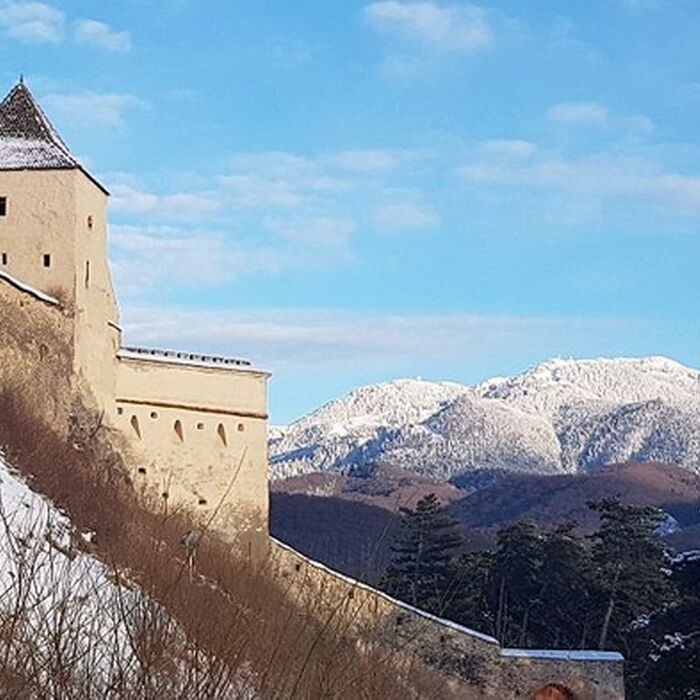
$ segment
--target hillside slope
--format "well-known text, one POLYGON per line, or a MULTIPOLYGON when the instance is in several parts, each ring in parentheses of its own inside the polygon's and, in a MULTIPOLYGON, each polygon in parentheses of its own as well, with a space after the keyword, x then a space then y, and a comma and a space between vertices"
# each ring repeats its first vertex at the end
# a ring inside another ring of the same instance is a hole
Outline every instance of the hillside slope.
POLYGON ((474 387, 457 384, 404 380, 363 387, 329 403, 287 427, 277 429, 270 439, 271 475, 275 479, 316 472, 352 473, 369 465, 395 465, 419 475, 447 480, 485 470, 503 470, 520 473, 551 474, 591 472, 611 462, 656 461, 675 464, 700 473, 700 373, 664 357, 637 359, 551 360, 510 379, 493 379, 474 387))

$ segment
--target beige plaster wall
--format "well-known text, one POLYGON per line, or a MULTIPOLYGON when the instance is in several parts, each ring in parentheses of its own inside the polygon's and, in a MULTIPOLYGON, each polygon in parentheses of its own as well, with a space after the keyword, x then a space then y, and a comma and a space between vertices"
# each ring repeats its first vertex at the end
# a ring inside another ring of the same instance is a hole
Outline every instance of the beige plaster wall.
POLYGON ((0 268, 25 283, 60 299, 66 312, 74 317, 74 372, 82 379, 86 393, 95 395, 99 408, 105 409, 114 396, 114 356, 119 344, 118 313, 107 262, 106 193, 77 168, 64 170, 0 171, 0 196, 7 197, 7 215, 0 218, 0 253, 7 253, 7 264, 0 268), (44 254, 51 255, 50 267, 44 267, 44 254), (88 261, 90 266, 90 277, 86 277, 88 261), (92 229, 88 225, 88 217, 92 217, 92 229))
POLYGON ((0 196, 7 197, 7 215, 0 218, 0 253, 8 253, 8 263, 2 269, 22 281, 45 292, 57 294, 72 302, 74 298, 75 274, 76 170, 51 170, 47 171, 0 171, 0 196), (51 267, 47 268, 43 265, 43 254, 51 254, 51 267))
POLYGON ((120 357, 117 367, 117 388, 114 422, 129 439, 132 452, 133 477, 137 487, 150 492, 167 503, 168 508, 187 507, 204 523, 214 516, 213 526, 256 557, 266 552, 268 531, 267 439, 266 420, 266 374, 261 372, 226 370, 120 357))
POLYGON ((112 406, 116 388, 116 353, 120 344, 118 308, 108 265, 107 241, 107 195, 80 170, 74 172, 75 210, 75 225, 74 229, 75 249, 75 362, 76 372, 81 374, 97 400, 100 408, 108 414, 112 406))

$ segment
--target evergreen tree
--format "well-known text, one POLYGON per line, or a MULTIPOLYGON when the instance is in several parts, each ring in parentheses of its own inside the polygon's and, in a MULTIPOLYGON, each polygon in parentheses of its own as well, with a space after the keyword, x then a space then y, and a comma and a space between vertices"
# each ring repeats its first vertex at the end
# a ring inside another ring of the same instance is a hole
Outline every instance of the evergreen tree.
POLYGON ((455 556, 462 543, 457 522, 445 514, 441 505, 435 494, 429 494, 417 502, 415 509, 402 508, 402 529, 397 541, 391 548, 393 554, 384 579, 382 587, 390 594, 414 606, 442 616, 456 594, 456 577, 455 556))
POLYGON ((678 602, 667 605, 635 624, 630 642, 631 651, 626 675, 633 700, 653 697, 662 700, 700 700, 700 551, 690 551, 676 557, 672 564, 670 580, 677 590, 678 602))
POLYGON ((528 637, 528 630, 532 605, 538 594, 541 586, 539 579, 539 571, 542 565, 543 553, 543 537, 533 522, 521 521, 501 529, 497 534, 497 548, 494 556, 490 590, 490 604, 495 617, 496 637, 505 645, 524 645, 528 637))
POLYGON ((495 618, 489 602, 489 591, 493 565, 493 553, 488 550, 466 552, 460 555, 456 563, 456 572, 454 593, 450 598, 446 613, 447 617, 469 628, 496 635, 495 618))
POLYGON ((660 608, 671 599, 672 588, 664 571, 669 561, 668 551, 657 534, 658 528, 665 519, 664 512, 655 507, 622 504, 618 498, 608 498, 588 505, 600 514, 600 526, 592 536, 592 556, 595 578, 602 605, 599 620, 598 648, 606 649, 611 638, 616 647, 624 646, 624 630, 636 619, 660 608))

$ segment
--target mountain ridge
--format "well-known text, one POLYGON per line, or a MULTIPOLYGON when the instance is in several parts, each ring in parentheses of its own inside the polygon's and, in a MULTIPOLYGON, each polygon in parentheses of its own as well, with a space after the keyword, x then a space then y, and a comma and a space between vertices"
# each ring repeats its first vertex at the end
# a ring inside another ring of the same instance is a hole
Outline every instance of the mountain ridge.
POLYGON ((449 480, 484 469, 533 474, 589 473, 611 462, 640 461, 669 462, 700 473, 700 372, 669 358, 654 356, 643 358, 551 359, 510 378, 495 377, 473 386, 455 383, 405 379, 364 386, 329 402, 286 427, 277 428, 270 441, 271 473, 273 479, 319 472, 349 473, 372 464, 397 466, 421 476, 449 480))

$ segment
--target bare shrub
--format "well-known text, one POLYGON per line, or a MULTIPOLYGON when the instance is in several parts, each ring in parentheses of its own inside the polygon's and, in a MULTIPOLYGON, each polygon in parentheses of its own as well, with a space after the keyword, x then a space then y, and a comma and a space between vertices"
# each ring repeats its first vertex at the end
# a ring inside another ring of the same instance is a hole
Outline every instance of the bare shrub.
POLYGON ((105 449, 94 439, 70 444, 36 421, 18 393, 0 392, 0 443, 10 463, 20 469, 35 490, 47 496, 69 519, 76 531, 97 533, 90 544, 75 536, 46 549, 23 548, 12 534, 7 535, 16 576, 0 590, 0 683, 4 697, 31 698, 238 698, 250 693, 262 698, 426 698, 451 696, 442 679, 389 644, 383 650, 373 645, 360 649, 350 629, 355 610, 347 599, 318 614, 312 594, 305 605, 293 599, 263 565, 257 567, 238 558, 229 545, 207 532, 199 539, 193 576, 188 573, 188 555, 180 540, 193 526, 185 513, 161 514, 140 504, 119 464, 104 462, 105 449), (39 570, 58 576, 47 598, 39 570), (102 562, 99 570, 75 563, 87 560, 85 549, 102 562), (78 584, 65 570, 78 571, 78 584))

